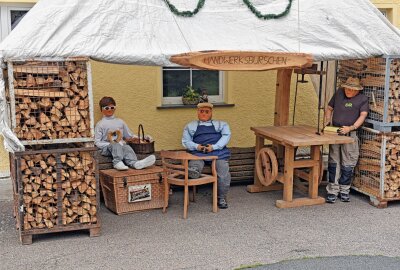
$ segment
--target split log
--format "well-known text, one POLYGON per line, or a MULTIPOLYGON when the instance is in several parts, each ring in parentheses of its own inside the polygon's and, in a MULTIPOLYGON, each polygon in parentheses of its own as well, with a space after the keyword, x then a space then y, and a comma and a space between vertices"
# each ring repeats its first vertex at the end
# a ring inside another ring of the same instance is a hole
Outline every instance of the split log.
POLYGON ((14 68, 14 72, 17 73, 22 73, 41 74, 59 74, 59 67, 55 66, 39 66, 41 65, 33 66, 21 66, 15 65, 14 68))
POLYGON ((60 157, 64 167, 59 171, 62 181, 61 185, 62 193, 57 193, 58 184, 56 183, 58 174, 55 165, 57 165, 56 157, 49 153, 21 156, 20 169, 22 173, 23 185, 24 220, 23 229, 28 230, 32 228, 38 229, 45 228, 53 228, 58 222, 58 200, 62 201, 62 225, 77 223, 90 223, 97 222, 97 194, 96 179, 94 175, 95 163, 92 155, 88 152, 70 152, 65 154, 61 154, 60 157))
POLYGON ((18 96, 23 96, 42 97, 50 97, 48 96, 55 97, 66 97, 68 96, 66 93, 52 89, 34 89, 36 90, 30 89, 15 89, 15 95, 18 96))

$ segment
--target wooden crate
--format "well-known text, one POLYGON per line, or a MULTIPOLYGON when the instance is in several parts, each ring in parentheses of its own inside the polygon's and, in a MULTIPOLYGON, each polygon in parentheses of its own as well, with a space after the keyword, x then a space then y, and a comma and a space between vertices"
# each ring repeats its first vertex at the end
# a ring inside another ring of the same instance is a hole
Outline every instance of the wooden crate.
POLYGON ((362 127, 358 134, 360 141, 360 155, 358 163, 355 169, 355 175, 352 188, 369 196, 372 205, 382 208, 387 207, 387 201, 400 200, 400 132, 382 132, 368 128, 362 127))
POLYGON ((11 61, 7 62, 8 76, 7 94, 10 101, 10 117, 11 127, 14 133, 24 145, 31 145, 57 143, 88 142, 94 140, 93 102, 90 61, 86 58, 73 58, 69 59, 59 60, 11 61))
MULTIPOLYGON (((90 236, 96 236, 100 234, 99 204, 98 173, 96 157, 98 149, 94 147, 86 148, 81 148, 72 148, 36 150, 31 149, 23 152, 18 152, 10 155, 10 168, 13 185, 14 201, 14 213, 21 242, 25 244, 32 244, 32 235, 77 230, 90 230, 90 236)), ((54 148, 54 145, 48 146, 41 145, 40 148, 54 148)), ((39 148, 32 145, 31 148, 39 148)))
POLYGON ((138 211, 156 208, 162 208, 164 203, 164 185, 162 182, 162 168, 158 166, 152 166, 146 169, 138 170, 131 169, 124 171, 118 171, 114 169, 104 170, 100 170, 100 181, 105 202, 106 207, 118 215, 138 211))

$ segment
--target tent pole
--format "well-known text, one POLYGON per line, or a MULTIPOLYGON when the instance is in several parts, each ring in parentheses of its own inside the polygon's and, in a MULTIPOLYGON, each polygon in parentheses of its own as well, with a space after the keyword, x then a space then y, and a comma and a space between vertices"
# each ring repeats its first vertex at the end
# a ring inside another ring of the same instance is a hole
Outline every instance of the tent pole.
POLYGON ((322 89, 323 75, 323 71, 324 65, 323 61, 321 61, 320 72, 319 90, 318 99, 318 117, 317 130, 316 134, 321 135, 320 126, 320 115, 321 101, 322 89))

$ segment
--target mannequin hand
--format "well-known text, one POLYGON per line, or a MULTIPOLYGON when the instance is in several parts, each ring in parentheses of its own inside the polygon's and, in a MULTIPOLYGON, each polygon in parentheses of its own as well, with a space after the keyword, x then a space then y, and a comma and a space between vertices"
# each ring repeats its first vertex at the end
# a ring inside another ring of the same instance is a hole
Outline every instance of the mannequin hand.
POLYGON ((205 148, 203 145, 199 144, 197 147, 197 150, 201 152, 204 152, 205 148))
POLYGON ((207 145, 205 147, 205 152, 207 152, 208 153, 213 151, 213 148, 211 144, 207 145))
POLYGON ((340 133, 338 134, 343 134, 343 135, 348 133, 352 131, 352 127, 348 126, 341 126, 343 127, 339 128, 338 132, 340 133))

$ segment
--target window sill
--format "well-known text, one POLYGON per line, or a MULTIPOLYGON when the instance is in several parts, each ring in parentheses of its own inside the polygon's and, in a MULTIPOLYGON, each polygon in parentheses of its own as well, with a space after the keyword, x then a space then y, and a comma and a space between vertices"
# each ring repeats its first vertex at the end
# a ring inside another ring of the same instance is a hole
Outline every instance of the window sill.
MULTIPOLYGON (((189 108, 195 108, 198 106, 196 105, 192 105, 174 104, 165 104, 161 106, 157 106, 157 109, 172 109, 189 108)), ((218 103, 213 103, 213 106, 216 107, 234 107, 235 105, 236 104, 218 103)))

